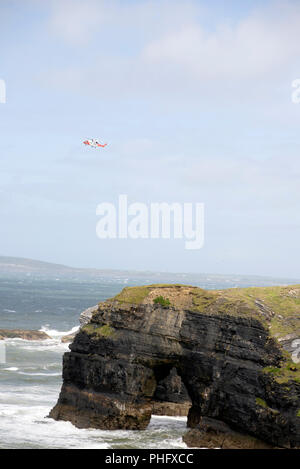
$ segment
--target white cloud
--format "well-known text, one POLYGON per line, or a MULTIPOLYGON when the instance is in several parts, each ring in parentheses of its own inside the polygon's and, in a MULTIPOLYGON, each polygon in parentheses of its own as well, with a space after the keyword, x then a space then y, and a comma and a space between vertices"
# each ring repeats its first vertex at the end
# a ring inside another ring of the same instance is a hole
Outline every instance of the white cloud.
POLYGON ((81 52, 73 48, 71 64, 66 57, 65 67, 45 71, 44 82, 49 85, 105 99, 149 98, 159 97, 160 104, 176 95, 176 102, 184 106, 186 100, 208 99, 241 99, 256 100, 261 103, 267 99, 273 99, 274 91, 290 85, 291 81, 298 76, 300 68, 300 43, 299 38, 300 4, 285 1, 273 4, 268 8, 260 8, 232 24, 217 20, 213 28, 208 26, 205 14, 196 2, 187 3, 163 1, 158 3, 154 1, 129 4, 90 0, 83 2, 75 0, 55 0, 50 25, 53 33, 68 43, 88 45, 87 52, 92 51, 92 58, 85 62, 81 52), (74 53, 80 63, 74 66, 74 53))
POLYGON ((218 25, 214 31, 206 32, 202 24, 191 24, 153 41, 145 47, 143 54, 144 60, 157 64, 171 65, 179 67, 188 74, 193 73, 196 79, 213 79, 228 78, 233 79, 261 77, 277 71, 282 67, 289 66, 292 62, 299 61, 300 45, 299 36, 300 6, 296 4, 289 4, 285 3, 284 7, 278 4, 277 11, 273 5, 274 10, 261 10, 242 20, 238 24, 231 26, 224 24, 218 25))
POLYGON ((129 36, 135 34, 137 41, 140 36, 147 38, 176 29, 184 24, 189 24, 204 9, 192 0, 183 2, 179 0, 149 0, 137 2, 109 0, 52 0, 52 11, 49 22, 52 33, 70 43, 77 45, 81 43, 85 44, 102 31, 103 27, 107 27, 113 34, 122 38, 126 39, 124 32, 129 36))
POLYGON ((100 28, 106 19, 106 10, 102 1, 89 0, 85 2, 78 0, 54 0, 52 14, 50 21, 50 28, 52 32, 62 38, 69 43, 77 45, 80 44, 86 44, 92 37, 95 31, 100 28))

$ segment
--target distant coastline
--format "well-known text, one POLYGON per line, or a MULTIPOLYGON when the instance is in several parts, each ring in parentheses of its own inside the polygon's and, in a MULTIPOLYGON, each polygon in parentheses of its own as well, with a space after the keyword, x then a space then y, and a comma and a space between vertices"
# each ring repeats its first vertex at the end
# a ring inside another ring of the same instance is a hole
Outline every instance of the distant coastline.
POLYGON ((39 277, 84 278, 88 280, 92 279, 96 280, 99 279, 115 277, 130 283, 133 278, 136 282, 140 277, 143 283, 145 283, 145 276, 151 282, 156 283, 160 280, 169 283, 181 283, 195 285, 205 283, 206 288, 210 283, 213 289, 218 282, 223 281, 229 288, 234 287, 238 284, 240 286, 259 286, 288 285, 300 283, 300 278, 286 278, 254 275, 222 274, 209 273, 169 272, 141 271, 131 270, 84 268, 77 268, 64 265, 26 258, 6 256, 0 256, 0 277, 7 276, 24 275, 39 277))

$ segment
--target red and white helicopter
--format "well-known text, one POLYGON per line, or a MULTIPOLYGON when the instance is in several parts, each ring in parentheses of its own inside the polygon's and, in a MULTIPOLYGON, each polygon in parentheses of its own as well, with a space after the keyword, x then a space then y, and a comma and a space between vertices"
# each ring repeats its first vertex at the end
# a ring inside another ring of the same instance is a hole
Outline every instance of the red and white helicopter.
POLYGON ((96 139, 88 139, 83 142, 86 145, 92 146, 94 148, 101 147, 103 148, 108 145, 106 144, 108 143, 102 144, 96 139))

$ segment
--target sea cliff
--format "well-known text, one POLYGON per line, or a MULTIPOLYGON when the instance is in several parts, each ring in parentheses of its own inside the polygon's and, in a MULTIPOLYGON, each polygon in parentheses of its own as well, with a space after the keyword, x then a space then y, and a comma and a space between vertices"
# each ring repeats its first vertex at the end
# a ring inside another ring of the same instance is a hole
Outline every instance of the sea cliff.
POLYGON ((149 286, 125 288, 119 295, 98 305, 89 322, 82 326, 70 346, 70 352, 65 353, 63 363, 63 384, 57 404, 50 413, 51 418, 66 420, 81 428, 92 427, 104 429, 146 429, 155 407, 155 402, 176 404, 176 393, 180 404, 186 403, 186 410, 190 407, 188 415, 188 433, 183 437, 188 446, 209 447, 209 440, 213 447, 278 447, 291 448, 300 447, 300 367, 299 363, 300 315, 300 286, 235 289, 208 291, 196 287, 179 285, 153 285, 149 286), (164 392, 168 381, 172 382, 175 391, 164 392))

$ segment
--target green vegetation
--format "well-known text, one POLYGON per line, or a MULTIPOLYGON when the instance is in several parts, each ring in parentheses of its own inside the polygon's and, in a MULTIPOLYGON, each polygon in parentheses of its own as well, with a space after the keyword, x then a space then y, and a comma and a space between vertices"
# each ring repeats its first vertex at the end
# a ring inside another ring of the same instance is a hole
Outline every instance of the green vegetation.
POLYGON ((284 359, 281 364, 280 368, 272 367, 267 367, 263 369, 263 372, 272 374, 274 378, 278 383, 283 384, 281 383, 286 383, 291 380, 296 382, 300 384, 300 364, 296 364, 292 362, 292 361, 288 359, 284 359))
POLYGON ((160 290, 173 288, 172 289, 180 291, 180 288, 197 288, 178 284, 154 284, 152 285, 133 287, 125 287, 121 292, 111 299, 113 301, 117 301, 124 304, 141 304, 148 296, 153 290, 160 289, 160 290))
POLYGON ((260 398, 256 398, 256 404, 262 407, 267 409, 268 407, 267 403, 262 399, 260 398))
POLYGON ((208 291, 198 288, 193 288, 192 295, 193 310, 194 310, 203 314, 224 314, 233 316, 254 317, 264 322, 264 319, 256 308, 254 300, 243 290, 247 289, 233 289, 212 291, 208 291))
POLYGON ((83 326, 81 330, 85 332, 89 335, 95 335, 105 337, 112 337, 114 334, 114 329, 108 325, 104 325, 100 327, 97 327, 97 324, 90 323, 84 326, 83 326))
POLYGON ((296 286, 272 287, 254 287, 242 289, 233 289, 227 290, 231 297, 243 297, 246 302, 257 310, 263 317, 263 308, 272 313, 274 313, 269 322, 271 335, 278 337, 282 337, 288 334, 293 333, 299 324, 297 324, 297 317, 300 313, 300 285, 294 285, 296 286), (257 301, 264 307, 262 308, 258 306, 257 301))
POLYGON ((162 306, 166 307, 171 305, 170 300, 167 298, 162 297, 164 296, 159 296, 157 297, 153 300, 155 304, 160 304, 162 306))
POLYGON ((262 370, 266 373, 269 373, 275 375, 277 375, 281 373, 281 368, 275 367, 270 367, 272 366, 268 367, 267 367, 262 370))
MULTIPOLYGON (((163 304, 157 298, 162 297, 169 300, 173 307, 188 309, 204 314, 222 314, 246 317, 251 317, 260 320, 266 328, 270 330, 271 335, 278 338, 283 337, 288 334, 297 332, 299 329, 300 303, 300 285, 272 287, 233 288, 224 290, 204 290, 197 287, 174 284, 156 284, 137 287, 126 287, 117 295, 111 300, 126 304, 138 304, 145 303, 149 296, 149 303, 156 302, 163 304), (164 293, 167 288, 168 291, 164 293)), ((166 302, 163 306, 169 306, 166 302)))
POLYGON ((267 410, 268 410, 268 412, 274 415, 278 415, 280 413, 279 411, 268 406, 267 404, 264 400, 260 398, 256 398, 256 404, 261 407, 267 410))
POLYGON ((208 309, 211 305, 213 305, 216 300, 216 294, 213 292, 209 292, 205 290, 198 288, 194 288, 192 292, 192 302, 195 310, 202 313, 208 309))
MULTIPOLYGON (((300 314, 300 285, 292 286, 268 287, 233 288, 231 289, 207 292, 210 298, 210 303, 212 300, 211 294, 217 294, 217 299, 213 309, 217 306, 220 313, 246 315, 258 318, 269 328, 271 335, 279 338, 291 333, 295 333, 299 328, 299 320, 296 319, 300 314)), ((203 298, 200 303, 203 307, 203 298)))
POLYGON ((117 295, 112 299, 119 302, 119 303, 136 304, 140 304, 148 295, 150 291, 150 287, 146 286, 143 286, 139 287, 126 287, 117 295))
MULTIPOLYGON (((300 336, 300 285, 273 287, 234 288, 222 290, 206 290, 192 286, 176 284, 156 284, 136 287, 126 287, 120 293, 110 300, 126 305, 137 304, 159 304, 166 308, 170 307, 188 310, 211 316, 222 315, 236 316, 257 319, 271 336, 267 340, 273 341, 272 336, 278 339, 292 333, 296 336, 300 336)), ((289 386, 289 382, 300 383, 300 364, 293 363, 290 354, 282 349, 282 356, 280 365, 267 367, 262 371, 268 374, 279 383, 289 386)), ((82 329, 87 333, 111 338, 116 332, 107 325, 98 328, 96 324, 90 323, 82 329)), ((263 401, 257 400, 258 405, 263 406, 263 401)))
POLYGON ((297 417, 300 417, 300 408, 297 412, 297 417))

